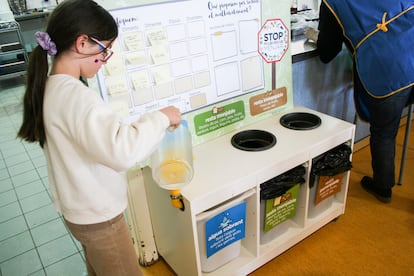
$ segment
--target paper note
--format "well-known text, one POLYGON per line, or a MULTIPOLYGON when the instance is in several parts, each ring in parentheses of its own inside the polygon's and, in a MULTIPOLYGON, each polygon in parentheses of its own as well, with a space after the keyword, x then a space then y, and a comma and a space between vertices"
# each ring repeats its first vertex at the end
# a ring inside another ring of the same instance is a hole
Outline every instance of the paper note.
POLYGON ((144 41, 142 37, 142 32, 130 32, 123 35, 124 43, 127 50, 132 51, 136 51, 144 49, 145 45, 144 41))
POLYGON ((192 108, 196 108, 204 105, 208 102, 207 101, 205 93, 202 93, 195 95, 190 98, 190 103, 192 108))
POLYGON ((152 60, 153 64, 158 64, 165 63, 169 61, 169 55, 166 47, 164 46, 166 45, 157 45, 159 46, 154 46, 150 48, 150 53, 152 60))
POLYGON ((118 94, 118 95, 110 97, 109 98, 109 103, 112 110, 117 113, 120 118, 122 118, 129 115, 129 108, 131 104, 129 94, 118 94))
POLYGON ((126 93, 128 92, 128 88, 125 77, 123 76, 117 75, 119 76, 111 76, 106 79, 106 83, 108 94, 113 95, 111 94, 122 93, 126 93))
POLYGON ((128 65, 132 65, 137 66, 144 65, 148 63, 147 58, 144 51, 140 51, 138 52, 132 52, 125 55, 125 58, 128 65))
POLYGON ((165 66, 160 66, 156 67, 151 70, 153 78, 154 81, 156 85, 163 84, 161 83, 169 82, 171 79, 169 68, 167 65, 163 65, 165 66))
POLYGON ((125 72, 125 65, 124 65, 121 57, 117 57, 113 56, 104 66, 104 70, 106 75, 108 76, 112 76, 122 74, 126 73, 125 72))
POLYGON ((163 29, 159 28, 161 29, 156 29, 148 30, 146 33, 147 38, 150 46, 156 46, 154 45, 164 44, 167 42, 167 38, 163 29))
POLYGON ((151 86, 151 83, 149 79, 148 74, 146 70, 139 70, 141 71, 136 71, 132 73, 129 74, 130 79, 132 83, 133 87, 135 91, 139 91, 141 89, 147 88, 151 86))

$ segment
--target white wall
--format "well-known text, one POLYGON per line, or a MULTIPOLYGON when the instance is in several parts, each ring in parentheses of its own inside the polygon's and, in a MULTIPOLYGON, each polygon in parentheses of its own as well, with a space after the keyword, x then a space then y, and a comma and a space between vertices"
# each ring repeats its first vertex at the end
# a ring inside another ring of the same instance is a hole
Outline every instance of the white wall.
POLYGON ((297 6, 298 10, 309 9, 319 10, 319 5, 320 7, 321 0, 297 0, 297 6))
POLYGON ((62 1, 48 0, 50 1, 38 0, 26 0, 27 9, 29 10, 38 9, 36 10, 45 9, 49 9, 55 7, 57 4, 57 2, 61 2, 62 1))

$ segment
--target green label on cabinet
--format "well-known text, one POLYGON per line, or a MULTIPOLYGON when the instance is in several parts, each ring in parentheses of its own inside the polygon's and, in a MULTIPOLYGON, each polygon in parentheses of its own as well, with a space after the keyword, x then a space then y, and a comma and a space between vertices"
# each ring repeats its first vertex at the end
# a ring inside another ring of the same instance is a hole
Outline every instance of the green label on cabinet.
POLYGON ((215 107, 210 111, 199 114, 194 117, 194 123, 195 127, 196 135, 200 136, 216 130, 223 127, 227 126, 242 120, 245 118, 245 110, 243 101, 239 101, 223 106, 219 107, 215 107))
POLYGON ((273 199, 266 200, 265 214, 264 225, 264 233, 270 230, 279 224, 290 218, 294 217, 296 213, 297 200, 300 186, 300 184, 297 184, 291 188, 283 195, 273 199))

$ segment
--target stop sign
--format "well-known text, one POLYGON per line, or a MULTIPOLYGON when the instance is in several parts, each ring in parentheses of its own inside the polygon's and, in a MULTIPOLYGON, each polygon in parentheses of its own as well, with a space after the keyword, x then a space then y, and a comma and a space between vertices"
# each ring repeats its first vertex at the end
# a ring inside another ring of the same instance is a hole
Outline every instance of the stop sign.
POLYGON ((281 19, 267 19, 259 31, 258 36, 258 52, 267 63, 277 62, 281 60, 287 51, 289 43, 289 32, 286 26, 281 19))

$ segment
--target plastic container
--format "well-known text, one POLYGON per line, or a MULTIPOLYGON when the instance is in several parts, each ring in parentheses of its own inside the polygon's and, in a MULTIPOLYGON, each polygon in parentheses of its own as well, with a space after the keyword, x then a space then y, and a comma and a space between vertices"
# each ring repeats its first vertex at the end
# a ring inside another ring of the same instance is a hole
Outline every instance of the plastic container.
POLYGON ((159 148, 152 154, 151 159, 152 176, 155 182, 161 187, 168 190, 174 190, 179 189, 190 182, 193 176, 193 160, 191 134, 188 129, 187 121, 183 120, 182 121, 178 128, 177 128, 172 131, 167 131, 165 136, 159 148))
POLYGON ((196 216, 201 268, 202 272, 210 272, 214 270, 236 258, 240 255, 241 245, 241 239, 245 237, 246 211, 246 198, 254 194, 254 191, 248 191, 238 197, 223 203, 196 216))

